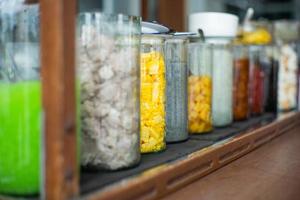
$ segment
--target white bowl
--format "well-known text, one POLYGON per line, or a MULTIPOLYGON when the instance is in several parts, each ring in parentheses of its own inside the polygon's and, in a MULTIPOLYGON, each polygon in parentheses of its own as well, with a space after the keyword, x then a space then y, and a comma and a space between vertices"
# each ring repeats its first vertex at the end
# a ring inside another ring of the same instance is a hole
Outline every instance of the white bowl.
POLYGON ((192 32, 196 32, 199 30, 197 29, 202 29, 205 37, 234 37, 237 35, 238 25, 238 17, 235 15, 226 13, 216 12, 197 12, 199 13, 194 13, 189 16, 189 31, 192 32))

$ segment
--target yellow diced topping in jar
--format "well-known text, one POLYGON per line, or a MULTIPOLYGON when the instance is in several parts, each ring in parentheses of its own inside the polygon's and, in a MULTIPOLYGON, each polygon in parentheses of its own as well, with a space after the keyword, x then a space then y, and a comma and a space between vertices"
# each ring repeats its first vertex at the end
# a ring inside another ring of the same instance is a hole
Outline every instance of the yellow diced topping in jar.
POLYGON ((166 85, 165 76, 165 67, 163 55, 161 53, 153 51, 149 53, 141 53, 141 91, 140 98, 141 107, 140 105, 141 117, 141 134, 140 147, 142 153, 155 152, 165 149, 165 89, 166 85))
POLYGON ((211 77, 205 75, 199 76, 197 76, 193 75, 188 78, 188 110, 189 132, 192 133, 201 133, 208 132, 212 130, 211 107, 211 102, 212 82, 211 77))

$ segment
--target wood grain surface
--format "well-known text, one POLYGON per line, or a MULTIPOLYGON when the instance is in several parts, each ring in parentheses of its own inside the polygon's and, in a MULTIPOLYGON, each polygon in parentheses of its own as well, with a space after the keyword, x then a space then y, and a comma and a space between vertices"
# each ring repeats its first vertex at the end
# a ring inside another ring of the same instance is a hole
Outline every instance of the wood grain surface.
POLYGON ((255 199, 262 200, 296 200, 300 199, 300 127, 298 126, 297 128, 289 131, 289 133, 284 134, 252 152, 209 175, 173 193, 162 199, 163 200, 221 200, 251 200, 255 199))
POLYGON ((75 197, 78 193, 78 170, 76 136, 75 84, 75 30, 76 0, 40 0, 41 18, 41 58, 43 98, 44 118, 44 125, 45 167, 44 177, 45 181, 43 187, 42 198, 49 200, 63 200, 75 197))
POLYGON ((185 29, 185 23, 186 19, 185 10, 185 0, 171 0, 173 1, 167 0, 159 0, 158 3, 158 22, 163 24, 177 31, 184 31, 185 29))

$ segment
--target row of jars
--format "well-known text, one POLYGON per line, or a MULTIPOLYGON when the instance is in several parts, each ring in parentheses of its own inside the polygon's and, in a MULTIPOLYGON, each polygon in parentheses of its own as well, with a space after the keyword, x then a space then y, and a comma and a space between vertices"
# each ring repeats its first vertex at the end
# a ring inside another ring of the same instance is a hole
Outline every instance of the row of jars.
MULTIPOLYGON (((276 111, 278 62, 268 58, 266 64, 262 52, 274 52, 272 47, 250 47, 218 44, 191 43, 188 38, 170 35, 141 35, 140 18, 122 15, 110 15, 94 12, 80 14, 78 17, 76 42, 78 86, 78 112, 80 116, 81 166, 103 169, 116 170, 136 165, 140 160, 140 153, 158 152, 166 149, 166 142, 177 142, 187 140, 188 134, 209 133, 216 127, 223 127, 231 124, 233 120, 247 119, 250 114, 260 114, 264 111, 276 111)), ((0 40, 2 50, 0 68, 0 156, 0 169, 0 193, 17 194, 37 194, 40 183, 41 155, 43 146, 41 141, 42 127, 41 85, 39 71, 39 49, 38 16, 36 7, 27 7, 23 10, 19 8, 16 14, 1 12, 0 40)))
POLYGON ((82 156, 82 165, 115 170, 137 164, 140 158, 140 153, 149 153, 163 151, 166 147, 166 143, 179 142, 187 140, 189 134, 199 134, 211 132, 214 127, 222 127, 229 126, 234 121, 245 120, 254 115, 259 115, 265 112, 276 112, 278 107, 277 100, 278 65, 280 60, 277 46, 249 46, 226 44, 211 44, 200 42, 190 42, 189 38, 181 35, 145 34, 141 35, 139 31, 139 19, 130 17, 126 19, 120 15, 116 17, 116 23, 106 16, 99 13, 86 13, 81 16, 78 41, 78 64, 81 86, 82 156))
MULTIPOLYGON (((78 44, 87 44, 86 38, 90 38, 91 48, 97 46, 98 50, 91 53, 83 46, 78 57, 86 60, 79 62, 79 69, 83 70, 80 74, 86 78, 81 79, 81 110, 83 137, 82 165, 87 166, 96 166, 113 170, 131 166, 137 163, 140 155, 137 149, 138 145, 142 154, 163 151, 166 147, 166 143, 179 142, 187 140, 189 134, 199 134, 211 132, 214 127, 223 127, 228 126, 234 121, 245 120, 252 116, 259 115, 265 112, 276 112, 278 107, 277 99, 278 65, 280 60, 277 46, 249 46, 225 44, 212 44, 197 42, 190 42, 188 37, 174 35, 148 34, 139 35, 137 31, 125 37, 123 28, 121 35, 105 34, 111 24, 114 31, 116 26, 111 23, 106 24, 106 29, 98 28, 94 31, 95 25, 89 26, 83 21, 80 34, 82 41, 78 44), (99 56, 94 65, 90 63, 90 57, 93 53, 99 56), (94 90, 89 88, 92 80, 99 80, 94 82, 94 90), (102 43, 96 44, 98 36, 102 43), (84 70, 90 74, 85 76, 84 70), (104 133, 105 137, 99 137, 104 133), (93 141, 96 145, 93 149, 93 141)), ((84 18, 89 20, 100 14, 84 14, 84 18)))

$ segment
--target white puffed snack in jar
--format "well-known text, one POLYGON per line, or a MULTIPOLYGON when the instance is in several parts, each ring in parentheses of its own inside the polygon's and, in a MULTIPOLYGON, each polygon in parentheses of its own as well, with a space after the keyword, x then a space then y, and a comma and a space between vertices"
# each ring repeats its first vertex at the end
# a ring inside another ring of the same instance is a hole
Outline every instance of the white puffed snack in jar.
POLYGON ((97 29, 91 25, 83 25, 78 40, 78 58, 77 62, 78 66, 78 73, 80 80, 80 93, 81 103, 80 107, 81 115, 81 132, 82 136, 81 147, 81 164, 86 167, 99 168, 113 170, 129 167, 138 163, 140 159, 139 144, 139 75, 139 67, 138 63, 139 59, 139 49, 137 45, 132 45, 121 42, 126 36, 117 37, 114 35, 107 35, 102 33, 97 29))

